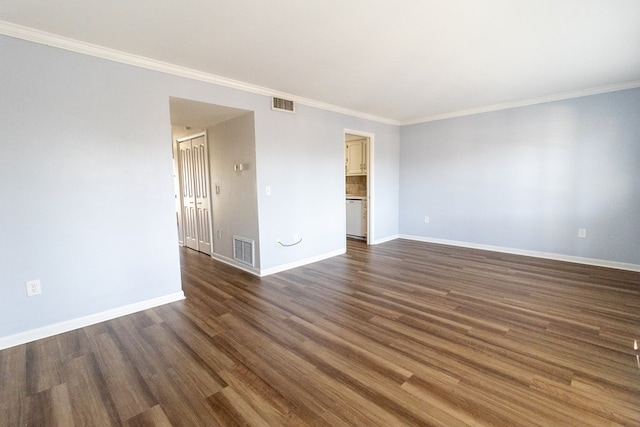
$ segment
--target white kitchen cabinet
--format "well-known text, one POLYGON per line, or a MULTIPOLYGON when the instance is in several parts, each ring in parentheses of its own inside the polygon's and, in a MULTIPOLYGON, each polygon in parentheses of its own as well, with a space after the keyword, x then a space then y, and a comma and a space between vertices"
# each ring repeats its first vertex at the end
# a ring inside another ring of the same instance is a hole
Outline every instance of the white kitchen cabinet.
POLYGON ((366 138, 362 140, 359 140, 346 142, 345 159, 345 173, 347 176, 360 175, 367 175, 367 143, 366 138))

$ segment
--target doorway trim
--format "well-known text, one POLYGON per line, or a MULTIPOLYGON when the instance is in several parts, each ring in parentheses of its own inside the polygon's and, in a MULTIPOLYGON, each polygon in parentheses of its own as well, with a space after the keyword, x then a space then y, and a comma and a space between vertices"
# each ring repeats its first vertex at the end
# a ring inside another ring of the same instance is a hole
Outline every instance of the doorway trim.
MULTIPOLYGON (((369 246, 375 242, 375 190, 375 157, 374 153, 375 141, 375 134, 368 132, 344 128, 342 140, 343 154, 344 157, 344 146, 347 134, 368 138, 367 161, 367 239, 366 241, 369 246)), ((346 160, 343 157, 343 164, 346 160)), ((344 216, 346 222, 346 213, 344 216)), ((346 186, 344 192, 346 194, 346 186)))

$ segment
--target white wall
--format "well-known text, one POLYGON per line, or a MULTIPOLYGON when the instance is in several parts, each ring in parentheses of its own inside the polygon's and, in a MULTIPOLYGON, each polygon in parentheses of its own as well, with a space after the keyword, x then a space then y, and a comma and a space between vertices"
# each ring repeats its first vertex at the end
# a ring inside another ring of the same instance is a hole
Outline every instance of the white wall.
POLYGON ((398 235, 398 182, 399 132, 397 127, 377 123, 298 105, 296 114, 269 111, 262 115, 256 114, 256 152, 258 167, 258 194, 260 221, 261 265, 263 270, 270 271, 305 260, 342 251, 346 249, 345 208, 344 143, 344 128, 373 134, 375 138, 374 154, 376 172, 374 192, 376 196, 374 233, 376 240, 398 235), (276 244, 278 238, 287 244, 293 243, 294 233, 302 238, 301 244, 291 247, 283 247, 276 244), (266 196, 266 186, 271 186, 272 196, 266 196))
POLYGON ((640 258, 640 89, 634 89, 403 127, 401 131, 400 228, 404 235, 447 240, 638 265, 640 258), (578 238, 579 228, 587 229, 587 238, 578 238), (430 216, 430 224, 424 224, 424 215, 430 216))
POLYGON ((6 336, 140 302, 181 292, 171 160, 171 139, 167 96, 155 90, 158 84, 157 75, 142 70, 0 36, 0 109, 2 154, 0 158, 0 186, 3 199, 0 210, 0 336, 6 336), (31 279, 41 279, 43 294, 27 299, 24 282, 31 279))
POLYGON ((221 257, 228 261, 233 262, 233 235, 255 241, 255 272, 260 270, 260 261, 258 223, 258 213, 256 189, 255 135, 254 124, 254 115, 250 113, 243 116, 229 120, 212 127, 208 128, 208 135, 212 196, 213 232, 213 250, 216 256, 221 257), (244 169, 240 171, 235 171, 233 165, 242 164, 244 169), (220 194, 215 194, 215 186, 217 182, 220 186, 220 194))
POLYGON ((0 159, 0 237, 0 340, 8 336, 181 292, 173 174, 169 97, 176 97, 253 111, 255 118, 255 142, 261 270, 270 271, 345 250, 344 157, 343 132, 346 127, 376 134, 376 145, 378 214, 375 226, 379 238, 398 234, 398 128, 391 126, 299 105, 295 115, 271 111, 268 97, 121 64, 0 35, 0 110, 2 155, 0 159), (25 280, 42 279, 43 295, 26 298, 25 280), (296 232, 304 238, 303 243, 293 248, 276 247, 275 238, 289 239, 296 232), (263 192, 265 185, 272 185, 273 195, 268 197, 263 192))

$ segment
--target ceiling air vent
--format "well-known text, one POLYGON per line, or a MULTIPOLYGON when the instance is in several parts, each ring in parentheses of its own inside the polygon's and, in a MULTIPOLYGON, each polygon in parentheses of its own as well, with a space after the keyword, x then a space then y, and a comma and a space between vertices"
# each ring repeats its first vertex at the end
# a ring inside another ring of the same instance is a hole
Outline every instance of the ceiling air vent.
POLYGON ((295 105, 294 101, 290 100, 287 100, 282 98, 272 97, 272 108, 273 110, 282 111, 293 113, 295 113, 295 105))

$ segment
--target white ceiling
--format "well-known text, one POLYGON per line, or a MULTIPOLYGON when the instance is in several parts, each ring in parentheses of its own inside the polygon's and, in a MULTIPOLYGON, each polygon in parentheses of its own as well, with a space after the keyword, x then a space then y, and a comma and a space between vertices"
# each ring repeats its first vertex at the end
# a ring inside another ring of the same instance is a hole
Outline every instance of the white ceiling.
POLYGON ((250 115, 250 111, 189 100, 171 97, 169 101, 170 105, 170 117, 172 125, 185 126, 196 129, 203 129, 249 113, 250 115))
POLYGON ((273 90, 301 100, 308 99, 402 123, 409 123, 473 111, 478 111, 640 85, 640 0, 237 0, 146 0, 124 1, 86 0, 43 1, 31 0, 1 0, 0 20, 15 24, 273 90))

